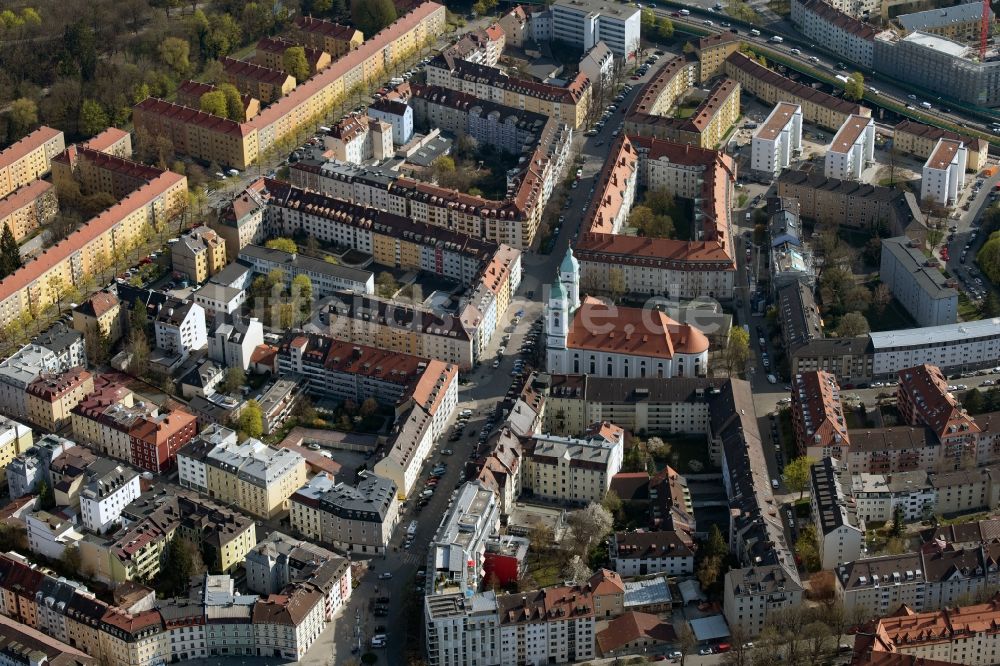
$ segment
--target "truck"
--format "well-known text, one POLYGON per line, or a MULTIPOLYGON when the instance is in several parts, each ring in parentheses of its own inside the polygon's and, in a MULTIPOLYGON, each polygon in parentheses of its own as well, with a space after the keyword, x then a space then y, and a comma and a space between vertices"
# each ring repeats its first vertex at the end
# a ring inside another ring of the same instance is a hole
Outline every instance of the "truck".
POLYGON ((771 37, 770 37, 769 41, 773 43, 783 43, 783 38, 779 36, 775 35, 771 37))
POLYGON ((407 536, 414 536, 418 526, 418 520, 412 520, 409 524, 407 528, 407 536))

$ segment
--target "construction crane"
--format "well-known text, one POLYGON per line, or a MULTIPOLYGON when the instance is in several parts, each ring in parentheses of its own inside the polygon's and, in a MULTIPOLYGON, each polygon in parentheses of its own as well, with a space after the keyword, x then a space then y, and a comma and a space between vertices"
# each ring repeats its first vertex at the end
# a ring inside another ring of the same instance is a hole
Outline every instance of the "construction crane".
POLYGON ((990 0, 983 0, 983 7, 981 21, 980 44, 979 53, 980 57, 980 61, 985 61, 988 40, 990 28, 990 22, 989 18, 991 13, 990 0))

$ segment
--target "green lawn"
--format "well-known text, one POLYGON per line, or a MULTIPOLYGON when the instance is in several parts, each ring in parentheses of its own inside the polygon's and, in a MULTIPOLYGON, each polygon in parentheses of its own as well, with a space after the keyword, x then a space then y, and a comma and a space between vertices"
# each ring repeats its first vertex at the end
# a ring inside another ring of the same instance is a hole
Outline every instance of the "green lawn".
POLYGON ((967 295, 964 291, 960 291, 958 298, 958 314, 961 320, 966 321, 976 320, 980 318, 981 313, 978 305, 969 299, 967 295))
POLYGON ((531 548, 528 553, 526 569, 528 574, 533 578, 539 587, 546 587, 562 583, 561 568, 560 562, 551 555, 544 553, 540 553, 535 549, 531 548))
POLYGON ((686 106, 679 106, 675 111, 674 116, 677 118, 688 118, 692 116, 697 108, 697 106, 684 105, 686 106))
POLYGON ((703 465, 703 469, 708 469, 711 465, 708 447, 708 442, 705 436, 699 435, 662 435, 657 435, 670 445, 672 450, 668 460, 654 459, 659 469, 668 464, 676 467, 678 472, 692 471, 689 465, 690 461, 697 460, 703 465), (676 460, 676 466, 672 461, 676 460))

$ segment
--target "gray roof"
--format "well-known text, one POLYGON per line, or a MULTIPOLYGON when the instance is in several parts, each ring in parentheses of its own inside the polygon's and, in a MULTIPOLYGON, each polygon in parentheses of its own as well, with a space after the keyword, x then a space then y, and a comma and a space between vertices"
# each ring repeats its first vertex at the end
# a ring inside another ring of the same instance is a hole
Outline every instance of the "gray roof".
POLYGON ((657 378, 606 378, 589 375, 565 375, 555 374, 550 376, 550 386, 549 395, 554 398, 575 399, 598 403, 651 403, 656 404, 679 403, 687 403, 705 399, 710 392, 718 390, 725 384, 726 379, 702 378, 674 378, 667 382, 657 378))
POLYGON ((162 306, 156 316, 156 321, 173 326, 179 326, 183 323, 191 309, 195 304, 190 301, 182 301, 176 298, 169 298, 162 306))
POLYGON ((982 13, 982 5, 978 2, 967 2, 967 3, 901 15, 896 19, 903 28, 908 31, 924 30, 936 28, 943 28, 956 23, 979 23, 982 13))
POLYGON ((209 279, 209 283, 220 284, 230 284, 242 278, 252 270, 249 267, 239 262, 230 263, 209 279))
POLYGON ((848 338, 814 338, 793 351, 795 357, 833 357, 850 355, 857 356, 866 354, 869 350, 869 337, 861 336, 848 338))
POLYGON ((894 348, 914 347, 928 345, 970 342, 977 338, 993 338, 1000 337, 1000 318, 993 318, 935 326, 868 333, 875 352, 885 351, 894 348))
POLYGON ((909 238, 904 236, 881 240, 882 256, 882 264, 884 268, 886 252, 894 258, 899 266, 898 270, 908 272, 916 282, 925 298, 936 299, 957 298, 957 291, 952 287, 947 285, 948 281, 938 268, 935 261, 931 266, 926 265, 928 260, 919 249, 911 246, 909 238))
POLYGON ((240 257, 261 260, 283 267, 292 267, 296 273, 307 272, 357 282, 367 282, 372 273, 367 271, 332 263, 297 253, 290 253, 280 250, 254 245, 249 245, 240 250, 240 257))
POLYGON ((840 483, 838 475, 837 462, 835 458, 827 457, 812 466, 811 471, 811 486, 813 497, 819 512, 819 519, 823 534, 829 534, 843 526, 851 526, 850 516, 847 505, 847 500, 840 483))
POLYGON ((218 302, 228 303, 237 298, 242 292, 242 290, 212 282, 207 282, 191 295, 196 297, 200 296, 206 299, 218 302))
POLYGON ((336 482, 326 475, 317 475, 293 495, 294 500, 304 504, 317 507, 332 514, 353 520, 381 523, 389 511, 397 491, 395 483, 391 480, 369 472, 355 487, 342 482, 336 482))
POLYGON ((79 341, 84 336, 80 332, 67 327, 61 321, 57 323, 39 335, 36 341, 37 345, 49 349, 58 355, 79 341))
POLYGON ((777 296, 778 317, 789 349, 793 351, 814 339, 821 338, 823 334, 817 305, 810 288, 802 283, 797 281, 778 289, 777 296))

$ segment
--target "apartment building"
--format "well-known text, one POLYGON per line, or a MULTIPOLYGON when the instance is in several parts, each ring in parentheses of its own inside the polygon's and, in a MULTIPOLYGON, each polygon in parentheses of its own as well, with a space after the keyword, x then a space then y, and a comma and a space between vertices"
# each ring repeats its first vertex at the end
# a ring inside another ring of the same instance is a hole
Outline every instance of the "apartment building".
POLYGON ((724 382, 710 378, 675 378, 668 383, 653 377, 609 378, 590 375, 554 374, 550 376, 548 389, 545 393, 544 432, 562 435, 582 433, 590 424, 608 421, 634 433, 707 433, 709 429, 710 407, 710 396, 724 382))
POLYGON ((240 250, 239 259, 250 267, 254 274, 267 275, 275 270, 279 270, 284 278, 283 285, 284 290, 291 291, 295 276, 304 275, 309 278, 313 288, 312 297, 315 301, 340 291, 368 294, 374 293, 374 274, 370 271, 332 263, 304 255, 256 245, 248 245, 240 250))
POLYGON ((72 437, 75 441, 87 445, 105 455, 130 462, 132 458, 132 448, 129 433, 134 425, 144 416, 155 416, 158 412, 157 407, 150 405, 138 406, 135 402, 134 395, 130 390, 116 382, 109 375, 97 375, 94 379, 94 391, 71 410, 72 437))
POLYGON ((350 115, 335 125, 323 139, 325 147, 332 152, 332 157, 341 163, 358 164, 371 160, 380 161, 394 156, 392 126, 385 121, 364 115, 350 115))
POLYGON ((456 313, 437 314, 431 310, 401 302, 396 302, 371 296, 360 296, 344 292, 336 292, 326 314, 327 332, 333 338, 367 346, 434 359, 458 366, 460 370, 470 370, 477 357, 473 337, 456 313))
POLYGON ((941 458, 943 463, 953 465, 952 469, 959 469, 966 460, 976 456, 975 441, 977 435, 981 430, 972 417, 963 409, 947 387, 947 382, 939 368, 928 363, 903 370, 898 373, 899 380, 896 392, 898 410, 903 421, 914 426, 928 426, 937 438, 941 446, 941 458))
MULTIPOLYGON (((336 60, 330 66, 266 108, 258 115, 243 123, 215 117, 196 110, 149 97, 132 110, 137 132, 153 136, 162 135, 170 138, 177 152, 243 170, 250 166, 257 157, 274 149, 277 145, 334 108, 339 100, 346 99, 353 86, 381 77, 396 64, 445 30, 445 7, 432 2, 419 5, 385 29, 336 60)), ((300 36, 308 33, 300 26, 300 36)), ((356 37, 352 36, 350 43, 355 43, 356 37)))
POLYGON ((850 115, 870 115, 870 110, 862 106, 822 92, 778 74, 740 52, 735 52, 726 58, 725 74, 739 83, 742 90, 756 97, 767 104, 774 105, 780 102, 787 102, 800 105, 804 122, 818 125, 831 131, 839 129, 850 115))
POLYGON ((0 152, 0 197, 6 197, 13 192, 48 173, 51 167, 51 160, 65 149, 65 141, 63 132, 43 125, 0 152))
MULTIPOLYGON (((780 325, 783 341, 788 349, 796 353, 814 341, 824 341, 818 305, 811 290, 806 284, 797 280, 777 288, 778 321, 780 325)), ((793 367, 793 374, 801 374, 807 370, 803 365, 793 367)), ((832 372, 824 363, 812 369, 832 372)), ((837 377, 842 377, 841 373, 833 372, 837 377)), ((800 357, 793 356, 793 362, 800 357)))
POLYGON ((917 613, 936 610, 956 605, 964 599, 973 598, 997 586, 997 572, 991 563, 1000 553, 1000 548, 993 541, 964 547, 953 544, 927 544, 919 551, 899 555, 862 559, 839 566, 836 570, 836 596, 843 604, 846 612, 872 617, 887 616, 904 604, 917 613))
POLYGON ((224 57, 220 59, 223 70, 223 74, 227 81, 235 86, 241 93, 260 100, 262 104, 266 105, 286 96, 297 86, 296 78, 281 69, 273 69, 250 62, 224 57))
POLYGON ((35 440, 31 446, 17 455, 6 467, 6 474, 10 498, 16 499, 24 495, 35 491, 42 480, 52 487, 49 469, 53 461, 75 445, 73 441, 51 434, 47 434, 35 440))
POLYGON ((548 118, 541 114, 509 107, 468 94, 441 87, 411 83, 409 104, 413 109, 415 123, 419 126, 433 127, 456 135, 467 134, 481 145, 490 145, 515 154, 526 152, 538 143, 548 118))
POLYGON ((123 510, 141 495, 139 473, 133 469, 108 459, 99 458, 86 468, 82 485, 78 497, 83 526, 92 532, 100 534, 115 526, 123 510))
POLYGON ((427 84, 459 91, 511 107, 539 113, 556 119, 576 131, 584 125, 591 99, 591 82, 585 75, 579 74, 567 83, 565 87, 513 77, 506 74, 498 68, 438 55, 427 66, 427 84))
MULTIPOLYGON (((218 90, 217 86, 207 83, 188 80, 180 83, 175 94, 176 103, 194 109, 199 109, 201 97, 207 93, 218 90)), ((243 120, 249 120, 259 114, 261 109, 261 101, 255 97, 240 93, 242 108, 243 120)))
POLYGON ((726 58, 739 49, 741 41, 737 35, 729 31, 718 33, 711 33, 698 39, 693 42, 694 52, 698 62, 698 81, 702 84, 717 77, 723 73, 726 58))
POLYGON ((765 121, 755 131, 751 141, 751 169, 755 173, 769 177, 776 177, 783 170, 789 168, 792 158, 801 151, 802 113, 800 105, 780 101, 772 110, 765 121))
POLYGON ((500 513, 497 499, 492 490, 478 481, 471 481, 462 485, 431 541, 427 555, 425 586, 427 596, 457 592, 464 594, 473 593, 479 589, 482 582, 487 541, 498 532, 500 525, 500 513))
MULTIPOLYGON (((239 507, 251 514, 269 519, 289 509, 289 497, 306 482, 306 461, 295 451, 271 447, 250 437, 240 444, 227 439, 216 444, 211 440, 200 439, 177 453, 179 457, 187 458, 183 465, 178 464, 178 471, 188 473, 204 466, 204 481, 209 496, 239 507)), ((201 478, 181 478, 180 484, 198 488, 201 478)))
POLYGON ((736 172, 733 161, 721 152, 644 137, 621 137, 609 150, 616 159, 607 161, 595 184, 595 195, 586 214, 574 253, 580 264, 582 286, 589 291, 603 291, 615 283, 625 292, 662 295, 668 298, 688 299, 707 294, 722 301, 732 297, 735 280, 735 268, 729 228, 729 212, 736 172), (663 191, 674 196, 694 199, 694 226, 698 240, 656 239, 616 234, 613 228, 627 217, 636 185, 663 191))
POLYGON ((877 30, 860 19, 861 14, 852 12, 821 0, 793 0, 791 4, 791 20, 806 37, 848 61, 869 70, 874 69, 874 43, 877 30))
POLYGON ((707 148, 716 148, 740 117, 740 85, 732 79, 723 78, 712 87, 689 118, 679 118, 649 114, 636 114, 630 117, 626 115, 626 124, 625 131, 630 135, 649 137, 707 148))
POLYGON ((189 297, 206 312, 206 316, 213 322, 217 322, 224 318, 236 315, 247 299, 247 290, 239 289, 215 283, 209 282, 190 293, 189 297))
POLYGON ((399 519, 399 503, 395 482, 374 474, 368 474, 355 485, 339 482, 325 474, 318 474, 290 496, 290 523, 293 528, 308 538, 329 544, 343 551, 362 553, 387 553, 390 539, 399 519))
POLYGON ((75 184, 83 195, 92 195, 98 193, 105 193, 119 200, 149 183, 162 173, 160 169, 133 161, 129 159, 89 148, 85 145, 73 145, 52 159, 52 179, 58 191, 73 190, 75 184))
POLYGON ((963 605, 926 612, 915 612, 909 609, 898 609, 888 615, 876 619, 855 636, 854 646, 855 654, 869 654, 872 662, 884 659, 890 654, 898 655, 897 659, 909 659, 911 663, 966 664, 973 666, 986 666, 994 662, 1000 636, 996 628, 1000 611, 1000 600, 995 597, 983 603, 963 605))
POLYGON ((961 142, 967 150, 967 170, 974 172, 982 171, 987 165, 988 143, 985 139, 959 135, 951 131, 919 123, 910 119, 906 119, 896 125, 893 129, 893 144, 900 152, 925 159, 931 156, 937 146, 938 141, 943 138, 961 142))
POLYGON ((821 565, 822 569, 834 569, 841 563, 859 559, 865 544, 865 524, 859 515, 854 501, 844 490, 840 482, 840 463, 836 458, 825 457, 812 466, 810 479, 812 515, 815 523, 821 565))
POLYGON ((873 333, 869 334, 872 362, 872 377, 882 379, 895 376, 900 370, 922 363, 934 364, 947 373, 993 367, 1000 361, 1000 324, 990 319, 944 325, 873 333))
POLYGON ((23 421, 28 420, 27 387, 43 373, 54 373, 67 370, 52 351, 35 343, 25 346, 6 359, 0 361, 0 409, 6 416, 23 421))
MULTIPOLYGON (((965 3, 952 6, 899 15, 894 20, 906 32, 921 32, 935 35, 961 42, 978 43, 981 32, 983 8, 972 3, 965 3)), ((991 25, 995 19, 993 11, 989 8, 988 19, 991 25)))
POLYGON ((602 41, 599 41, 590 49, 585 52, 578 65, 579 71, 586 75, 589 80, 595 83, 599 81, 609 81, 614 65, 614 55, 610 48, 602 41))
POLYGON ((625 111, 626 133, 635 125, 656 122, 655 118, 670 115, 670 110, 687 91, 698 82, 699 65, 697 61, 677 55, 656 71, 655 76, 642 86, 631 104, 625 111))
POLYGON ((796 374, 792 381, 791 408, 794 431, 799 454, 818 460, 831 456, 840 459, 846 456, 851 446, 836 376, 821 370, 796 374))
POLYGON ((552 26, 551 38, 570 44, 587 52, 602 40, 617 57, 631 60, 635 58, 640 46, 640 12, 637 7, 615 5, 589 0, 557 0, 550 7, 552 26))
POLYGON ((881 257, 880 280, 890 288, 894 297, 901 303, 920 326, 937 326, 957 323, 958 292, 953 283, 943 275, 936 265, 930 265, 917 243, 903 236, 883 240, 881 257))
POLYGON ((48 432, 58 432, 67 427, 71 420, 71 410, 94 390, 94 376, 82 367, 76 367, 61 373, 43 373, 26 387, 28 420, 48 432))
POLYGON ((648 532, 639 530, 630 532, 617 532, 609 540, 608 546, 612 569, 622 576, 631 577, 662 573, 672 576, 692 575, 694 571, 694 560, 696 547, 689 534, 676 531, 664 531, 648 532))
POLYGON ((32 445, 33 440, 31 428, 14 420, 0 416, 0 486, 6 482, 6 469, 15 457, 28 450, 32 445))
MULTIPOLYGON (((303 48, 310 75, 314 75, 329 66, 332 62, 331 54, 321 49, 301 45, 293 41, 278 37, 264 37, 256 43, 253 57, 254 63, 263 67, 284 72, 290 75, 294 75, 286 67, 284 61, 284 55, 288 48, 297 47, 303 48)), ((309 23, 307 18, 303 23, 309 23)))
POLYGON ((9 226, 16 241, 20 242, 36 229, 52 220, 58 210, 56 191, 51 183, 39 179, 23 185, 0 200, 0 230, 9 226))
POLYGON ((726 619, 730 627, 738 627, 748 636, 758 636, 772 617, 779 612, 794 610, 802 604, 804 591, 797 576, 791 576, 786 568, 774 565, 767 565, 732 570, 726 573, 724 587, 724 606, 726 619))
POLYGON ((801 171, 787 170, 777 178, 778 195, 783 198, 799 199, 802 216, 823 224, 835 223, 854 228, 868 228, 872 219, 885 220, 893 237, 904 235, 919 240, 925 239, 927 227, 926 217, 920 210, 920 203, 912 193, 905 193, 891 188, 838 179, 801 171))
POLYGON ((231 322, 219 324, 215 329, 209 339, 209 358, 219 363, 225 367, 239 367, 246 371, 249 367, 253 354, 257 347, 263 344, 263 325, 257 318, 234 317, 231 322))
POLYGON ((393 144, 397 146, 403 146, 409 143, 414 137, 414 119, 413 109, 402 100, 383 97, 374 102, 368 107, 367 112, 372 119, 388 124, 392 130, 391 136, 393 144))
POLYGON ((961 142, 943 138, 938 140, 937 144, 922 168, 921 191, 921 201, 930 201, 942 206, 954 206, 964 186, 964 176, 967 166, 968 157, 966 148, 961 142))
POLYGON ((524 471, 521 477, 522 489, 542 499, 578 504, 601 503, 610 487, 612 477, 620 471, 624 454, 625 436, 622 428, 608 422, 591 424, 581 438, 574 438, 540 434, 533 437, 525 447, 524 456, 524 471))
POLYGON ((193 352, 207 347, 207 333, 204 307, 192 301, 184 301, 171 297, 160 306, 154 320, 154 328, 156 347, 171 355, 185 358, 193 352))
POLYGON ((896 472, 889 474, 858 472, 851 474, 851 482, 850 495, 854 500, 858 516, 866 522, 891 522, 899 511, 906 523, 920 520, 933 512, 936 502, 936 493, 928 482, 927 471, 917 470, 910 472, 896 472))
POLYGON ((227 264, 226 245, 223 238, 213 230, 205 226, 198 226, 179 236, 178 242, 172 244, 170 250, 173 270, 187 278, 193 284, 201 284, 222 270, 227 264))
POLYGON ((150 225, 157 227, 168 223, 187 206, 187 182, 184 176, 167 171, 161 173, 111 207, 100 213, 60 242, 4 280, 0 288, 0 326, 6 326, 25 313, 36 309, 41 310, 60 299, 61 295, 52 288, 53 284, 74 285, 81 284, 85 276, 98 274, 110 264, 110 259, 116 251, 148 231, 150 225))
POLYGON ((109 291, 100 291, 95 293, 73 309, 72 328, 82 334, 86 345, 87 358, 92 362, 108 349, 112 348, 124 334, 124 326, 121 305, 117 296, 109 291))
POLYGON ((180 409, 175 409, 152 416, 147 414, 135 421, 129 432, 131 448, 130 462, 139 468, 156 473, 160 473, 172 467, 177 451, 196 434, 196 420, 194 416, 180 409))
POLYGON ((313 17, 300 15, 296 17, 294 23, 297 41, 314 49, 327 52, 335 59, 339 59, 349 52, 358 49, 364 41, 363 33, 355 28, 313 17))
POLYGON ((825 155, 824 174, 827 178, 834 178, 844 181, 860 181, 865 168, 874 161, 874 122, 871 117, 851 114, 838 131, 825 155))

